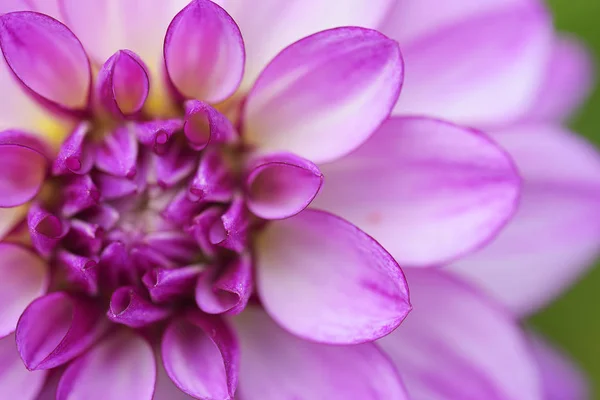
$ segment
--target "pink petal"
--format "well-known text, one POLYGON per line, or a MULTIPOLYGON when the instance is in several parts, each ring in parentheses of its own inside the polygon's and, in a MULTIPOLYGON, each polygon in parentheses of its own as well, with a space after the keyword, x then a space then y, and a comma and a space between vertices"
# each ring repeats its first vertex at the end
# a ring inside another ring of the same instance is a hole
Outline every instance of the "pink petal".
POLYGON ((284 219, 299 213, 307 207, 315 197, 319 191, 323 182, 323 176, 318 167, 309 161, 288 153, 281 153, 266 156, 252 162, 246 179, 247 203, 249 210, 259 217, 265 219, 284 219))
POLYGON ((148 121, 136 124, 134 130, 139 142, 146 146, 151 146, 156 154, 164 154, 169 146, 169 142, 172 136, 183 127, 183 121, 176 119, 169 120, 162 120, 148 121))
POLYGON ((45 179, 48 161, 45 155, 44 145, 37 139, 29 134, 17 131, 2 131, 0 135, 0 194, 0 207, 14 207, 28 202, 37 195, 45 179))
POLYGON ((596 149, 580 137, 557 127, 536 124, 516 127, 493 136, 514 158, 523 178, 522 196, 517 214, 495 240, 480 251, 452 265, 452 270, 481 287, 519 314, 528 314, 542 307, 568 287, 594 262, 600 251, 600 155, 596 149))
POLYGON ((232 199, 235 186, 235 180, 230 167, 222 152, 217 149, 207 149, 202 155, 195 175, 190 185, 188 196, 192 201, 207 202, 227 202, 232 199))
POLYGON ((203 311, 210 314, 217 314, 226 313, 230 315, 238 314, 244 310, 252 293, 253 282, 252 273, 252 262, 249 255, 243 253, 240 257, 229 262, 222 271, 218 271, 219 275, 215 276, 210 270, 204 271, 200 276, 197 283, 195 293, 195 298, 199 308, 203 311))
POLYGON ((383 336, 394 330, 406 316, 411 308, 405 279, 400 268, 393 258, 373 239, 349 223, 331 214, 317 210, 307 209, 297 215, 285 220, 271 222, 262 233, 256 246, 256 270, 257 290, 267 312, 285 329, 299 337, 332 344, 351 344, 369 341, 383 336))
POLYGON ((0 274, 3 278, 0 282, 0 338, 14 331, 19 317, 31 301, 45 293, 49 282, 46 263, 34 253, 18 245, 6 243, 0 243, 0 274))
POLYGON ((532 355, 526 339, 520 330, 518 323, 499 307, 463 283, 436 269, 414 269, 408 268, 406 272, 410 287, 414 310, 401 327, 377 343, 393 360, 405 382, 411 398, 417 400, 478 399, 511 400, 543 400, 536 362, 532 355))
POLYGON ((103 107, 115 116, 126 116, 135 114, 141 110, 148 96, 150 84, 146 67, 142 60, 134 53, 128 50, 120 50, 107 60, 100 71, 97 78, 96 87, 97 95, 103 107))
POLYGON ((589 391, 589 384, 581 371, 561 352, 553 347, 539 336, 532 335, 531 339, 533 345, 534 355, 537 359, 541 375, 545 395, 544 400, 584 400, 590 398, 589 391))
POLYGON ((328 29, 343 26, 359 26, 371 28, 375 28, 382 19, 394 0, 345 0, 343 6, 334 1, 310 0, 261 0, 259 8, 251 2, 234 0, 218 0, 217 2, 229 13, 240 27, 246 48, 247 58, 247 63, 242 90, 247 91, 256 78, 263 69, 282 49, 306 36, 328 29))
POLYGON ((98 169, 114 176, 131 178, 135 176, 138 152, 138 144, 135 134, 129 126, 125 125, 115 129, 104 137, 102 142, 98 147, 96 151, 96 166, 98 169))
POLYGON ((194 99, 203 100, 210 103, 217 103, 224 100, 235 92, 242 78, 244 69, 245 57, 244 45, 240 31, 233 19, 219 6, 208 0, 194 0, 172 19, 166 34, 164 49, 165 65, 169 76, 173 84, 183 96, 194 99))
POLYGON ((78 358, 70 364, 61 378, 57 393, 57 400, 77 399, 94 400, 103 400, 107 399, 116 400, 152 400, 156 376, 156 368, 155 359, 152 348, 145 340, 128 330, 120 330, 108 336, 84 355, 78 358))
POLYGON ((197 399, 188 395, 177 387, 169 377, 166 372, 163 363, 162 358, 157 361, 157 370, 156 387, 154 393, 153 400, 192 400, 197 399))
POLYGON ((148 291, 152 301, 156 303, 167 302, 188 296, 193 292, 198 276, 203 269, 202 265, 192 265, 174 269, 156 268, 144 274, 142 280, 148 291))
POLYGON ((88 106, 90 96, 91 76, 90 64, 86 54, 81 44, 74 34, 65 26, 56 20, 46 15, 30 12, 16 12, 0 16, 0 47, 9 66, 16 76, 30 92, 44 103, 57 106, 68 110, 79 111, 85 110, 88 106))
POLYGON ((62 189, 63 200, 62 211, 66 217, 71 217, 76 214, 98 204, 100 197, 100 192, 88 174, 84 175, 75 175, 70 181, 66 182, 62 189))
POLYGON ((122 287, 113 292, 110 301, 110 306, 107 315, 110 320, 133 328, 138 328, 143 327, 167 318, 171 312, 170 308, 163 307, 155 304, 141 294, 139 290, 134 287, 122 287))
POLYGON ((186 101, 186 108, 185 123, 183 129, 190 146, 196 150, 200 151, 207 147, 211 143, 224 143, 233 141, 237 138, 237 134, 229 119, 207 103, 195 100, 186 101))
POLYGON ((16 348, 14 335, 10 335, 0 339, 0 364, 2 367, 0 370, 0 392, 3 398, 9 399, 30 400, 35 400, 38 394, 43 387, 45 378, 47 374, 46 371, 37 371, 31 372, 27 370, 22 361, 16 348))
POLYGON ((246 140, 261 152, 289 151, 317 163, 333 160, 347 154, 365 141, 388 115, 398 97, 403 77, 403 66, 398 44, 376 31, 353 27, 346 27, 321 32, 303 39, 284 49, 264 70, 249 93, 243 115, 243 134, 246 140))
POLYGON ((197 313, 189 313, 187 317, 174 320, 167 328, 164 334, 162 342, 162 356, 166 371, 177 387, 186 393, 197 398, 208 400, 227 400, 233 397, 237 384, 239 351, 237 342, 230 329, 219 317, 204 315, 197 313))
POLYGON ((338 346, 316 343, 300 339, 280 328, 270 319, 268 315, 256 307, 249 307, 235 321, 241 345, 240 398, 247 399, 276 400, 285 399, 305 400, 322 399, 346 399, 399 400, 408 399, 400 377, 388 358, 372 343, 348 346, 338 346))
POLYGON ((27 223, 32 244, 37 253, 45 257, 50 256, 57 245, 64 238, 70 228, 67 223, 59 217, 42 208, 37 204, 33 204, 28 212, 27 219, 27 223))
POLYGON ((106 324, 100 309, 91 301, 71 296, 64 292, 55 292, 36 299, 28 306, 19 320, 16 331, 16 337, 17 347, 23 361, 29 370, 52 369, 69 361, 83 353, 105 332, 106 324))
POLYGON ((82 175, 88 173, 93 167, 95 154, 89 140, 90 126, 87 122, 82 122, 76 127, 60 146, 58 154, 53 162, 52 171, 53 175, 76 174, 82 175))
POLYGON ((221 215, 220 219, 213 224, 208 232, 208 239, 211 244, 239 253, 245 250, 248 240, 248 231, 250 219, 243 200, 240 196, 233 199, 228 209, 221 215))
POLYGON ((589 94, 593 86, 594 64, 588 49, 576 39, 564 36, 555 40, 552 56, 547 66, 545 78, 539 90, 535 101, 525 119, 542 121, 547 120, 563 120, 568 118, 582 103, 589 94))
POLYGON ((347 157, 321 167, 326 183, 313 205, 346 218, 379 241, 396 259, 401 265, 418 266, 429 266, 457 257, 482 245, 494 237, 514 213, 519 193, 519 178, 512 162, 503 150, 479 132, 442 121, 418 117, 405 118, 391 118, 361 147, 347 157))
POLYGON ((66 280, 89 295, 95 295, 98 290, 98 275, 97 260, 94 258, 75 254, 63 249, 59 249, 56 255, 57 264, 62 268, 66 276, 66 280))
POLYGON ((536 1, 534 5, 504 8, 500 11, 487 13, 436 31, 402 48, 406 66, 406 80, 401 97, 393 111, 394 115, 426 115, 472 126, 487 126, 511 122, 522 115, 532 104, 542 78, 550 52, 552 28, 548 13, 536 1))

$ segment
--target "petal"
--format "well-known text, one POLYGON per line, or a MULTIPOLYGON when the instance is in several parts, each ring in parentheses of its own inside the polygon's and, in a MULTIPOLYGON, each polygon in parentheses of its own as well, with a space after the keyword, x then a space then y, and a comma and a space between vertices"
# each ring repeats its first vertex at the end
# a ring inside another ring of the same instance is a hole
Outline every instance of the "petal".
POLYGON ((133 328, 140 328, 167 318, 171 312, 171 309, 154 304, 143 296, 135 287, 122 287, 113 292, 111 297, 109 310, 107 311, 107 315, 110 320, 133 328))
POLYGON ((268 313, 288 331, 302 338, 333 344, 349 344, 365 342, 384 336, 396 328, 411 309, 406 282, 400 268, 393 258, 373 239, 346 221, 322 211, 308 209, 291 218, 270 223, 260 237, 256 247, 256 270, 257 290, 268 313))
POLYGON ((64 213, 66 217, 71 217, 76 214, 98 204, 100 197, 100 192, 89 175, 76 175, 66 182, 61 191, 63 196, 62 212, 64 213))
POLYGON ((514 213, 519 192, 519 178, 512 162, 504 151, 479 132, 442 121, 419 117, 403 118, 390 118, 359 150, 338 161, 320 166, 327 182, 313 204, 349 220, 379 241, 396 259, 401 265, 418 266, 429 266, 460 256, 490 240, 514 213))
POLYGON ((171 144, 166 151, 155 159, 155 170, 157 183, 163 188, 168 188, 174 186, 190 176, 196 169, 198 165, 198 154, 187 146, 182 142, 176 142, 171 144))
POLYGON ((144 63, 136 54, 128 50, 120 50, 109 58, 103 66, 98 74, 96 85, 97 96, 105 109, 112 113, 113 116, 119 117, 131 115, 141 111, 149 93, 150 84, 148 74, 144 63))
POLYGON ((162 360, 157 360, 157 370, 156 387, 154 393, 153 400, 192 400, 197 399, 188 395, 177 387, 169 377, 166 372, 162 360))
POLYGON ((67 110, 80 111, 84 110, 88 107, 92 77, 90 64, 86 54, 81 44, 75 35, 65 26, 56 20, 46 15, 32 12, 15 12, 0 16, 0 47, 9 66, 16 76, 31 93, 45 104, 54 105, 67 110))
POLYGON ((582 372, 561 352, 554 348, 542 338, 536 335, 532 335, 531 339, 533 345, 534 355, 537 359, 539 368, 541 372, 542 382, 544 388, 545 400, 562 400, 566 399, 575 400, 584 400, 590 398, 589 393, 588 383, 582 372))
POLYGON ((19 206, 21 207, 7 208, 0 208, 0 239, 3 239, 6 235, 10 233, 12 229, 16 226, 26 213, 26 206, 19 206))
POLYGON ((46 374, 46 371, 37 371, 31 372, 27 370, 22 361, 16 348, 14 334, 0 339, 0 364, 2 367, 0 370, 0 392, 5 399, 35 400, 38 394, 43 387, 46 374))
POLYGON ((196 313, 188 314, 186 318, 175 319, 167 328, 162 339, 162 356, 166 372, 178 388, 190 395, 201 399, 220 400, 226 400, 232 398, 237 385, 239 351, 237 341, 230 329, 219 317, 196 313))
POLYGON ((144 145, 152 147, 155 153, 160 154, 164 153, 168 147, 169 142, 172 136, 183 127, 183 121, 176 119, 172 119, 170 120, 164 120, 148 121, 141 123, 137 123, 135 126, 135 133, 139 142, 144 145))
POLYGON ((95 295, 98 290, 98 276, 97 259, 94 257, 89 257, 76 254, 63 249, 59 249, 56 255, 56 263, 64 270, 66 280, 89 295, 95 295))
POLYGON ((41 208, 38 204, 34 204, 29 210, 27 217, 27 223, 32 244, 37 253, 45 257, 50 256, 57 245, 64 238, 70 228, 67 223, 57 216, 41 208))
POLYGON ((492 243, 478 252, 455 263, 451 269, 479 286, 521 315, 530 313, 542 307, 568 287, 591 265, 600 253, 600 153, 583 139, 558 127, 534 124, 517 127, 498 133, 493 136, 514 158, 523 178, 522 195, 519 208, 514 218, 492 243))
POLYGON ((14 207, 28 202, 37 195, 44 181, 48 162, 43 149, 43 144, 32 136, 18 131, 2 131, 0 135, 0 191, 2 195, 0 199, 0 207, 14 207))
POLYGON ((83 122, 75 129, 71 133, 61 144, 58 154, 53 162, 52 173, 55 175, 60 175, 72 173, 81 175, 86 174, 92 169, 94 162, 94 153, 89 142, 88 136, 91 129, 89 123, 83 122))
POLYGON ((250 217, 245 207, 244 201, 240 196, 233 199, 229 207, 215 223, 213 224, 208 232, 208 238, 211 244, 236 252, 242 252, 246 247, 248 240, 248 230, 250 222, 250 217))
POLYGON ((23 311, 31 301, 45 293, 49 282, 47 267, 44 261, 32 252, 17 245, 6 243, 0 243, 0 274, 3 278, 0 282, 0 337, 6 336, 15 329, 18 319, 23 311))
POLYGON ((243 75, 245 59, 244 43, 238 27, 232 18, 219 6, 208 0, 194 0, 174 17, 166 33, 164 49, 165 65, 169 76, 174 86, 184 97, 215 103, 222 101, 234 93, 238 87, 243 75))
POLYGON ((235 321, 241 345, 240 397, 246 399, 276 400, 283 399, 308 400, 327 399, 400 400, 409 399, 397 372, 389 360, 374 344, 370 343, 348 346, 338 346, 315 343, 297 338, 279 327, 262 311, 256 307, 249 307, 235 321))
POLYGON ((201 101, 191 100, 185 104, 186 110, 185 121, 183 129, 190 146, 196 150, 200 151, 207 147, 209 143, 223 143, 235 140, 237 136, 235 129, 227 117, 208 104, 201 101))
POLYGON ((554 44, 551 58, 547 66, 545 78, 537 94, 536 100, 533 104, 529 112, 525 117, 528 120, 553 120, 557 121, 566 119, 581 105, 593 87, 594 64, 588 49, 580 42, 574 38, 564 36, 556 39, 554 44))
POLYGON ((231 261, 225 267, 216 277, 210 271, 206 271, 201 274, 198 280, 195 292, 195 298, 199 308, 203 311, 210 314, 215 314, 226 313, 230 315, 238 314, 244 310, 252 293, 253 282, 252 275, 252 262, 249 255, 243 254, 238 258, 231 261))
POLYGON ((247 91, 263 68, 284 48, 302 38, 323 30, 343 26, 359 26, 371 28, 375 28, 385 15, 393 1, 389 0, 346 0, 342 6, 335 2, 316 0, 262 0, 259 7, 250 2, 234 0, 218 0, 217 3, 221 4, 239 25, 244 39, 247 55, 247 63, 242 90, 247 91))
POLYGON ((252 162, 246 179, 247 203, 249 210, 259 217, 265 219, 283 219, 294 215, 305 209, 315 197, 319 191, 323 182, 323 176, 318 167, 309 161, 288 153, 280 153, 260 158, 252 162))
POLYGON ((138 153, 138 144, 135 134, 129 126, 125 125, 114 130, 105 136, 96 151, 96 166, 98 169, 114 176, 131 178, 135 176, 138 153))
POLYGON ((243 113, 244 138, 261 152, 288 151, 317 163, 338 158, 354 149, 367 139, 387 116, 398 97, 403 77, 403 66, 398 44, 376 31, 353 27, 346 27, 321 32, 303 39, 284 49, 263 71, 249 93, 243 113))
POLYGON ((406 65, 406 79, 401 97, 393 111, 394 115, 426 115, 450 120, 457 123, 481 127, 511 122, 519 117, 531 106, 542 78, 550 52, 552 27, 548 13, 536 1, 535 4, 507 8, 497 12, 491 12, 439 30, 404 47, 403 52, 406 65))
POLYGON ((410 287, 414 310, 400 328, 377 342, 396 364, 412 399, 419 400, 474 399, 515 400, 543 400, 536 361, 532 356, 526 339, 520 330, 517 322, 496 305, 463 283, 436 269, 414 269, 408 268, 406 272, 410 287))
POLYGON ((78 358, 68 366, 60 381, 57 393, 57 400, 77 399, 96 400, 128 400, 132 399, 147 400, 152 399, 156 377, 156 365, 152 348, 145 340, 128 330, 122 330, 108 336, 84 355, 78 358))
POLYGON ((230 167, 225 158, 222 152, 217 149, 207 149, 202 155, 195 175, 190 185, 188 196, 192 201, 207 202, 229 202, 232 198, 235 185, 235 180, 230 167))
POLYGON ((32 302, 23 313, 17 325, 16 334, 17 347, 23 361, 29 370, 52 369, 69 361, 83 353, 105 332, 107 326, 101 312, 94 303, 88 300, 71 296, 64 292, 55 292, 39 298, 32 302))
POLYGON ((174 269, 156 268, 148 272, 143 276, 142 281, 146 287, 153 302, 158 303, 172 301, 176 299, 188 296, 193 292, 198 276, 203 269, 202 265, 192 265, 174 269))

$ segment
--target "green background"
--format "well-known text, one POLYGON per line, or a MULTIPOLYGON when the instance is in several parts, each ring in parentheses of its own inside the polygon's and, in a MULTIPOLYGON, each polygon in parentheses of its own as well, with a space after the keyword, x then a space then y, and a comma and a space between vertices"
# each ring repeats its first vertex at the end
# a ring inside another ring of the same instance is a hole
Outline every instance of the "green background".
MULTIPOLYGON (((571 289, 547 308, 531 319, 532 324, 577 361, 588 375, 593 386, 594 399, 600 399, 600 317, 597 312, 600 301, 600 263, 571 289)), ((597 61, 597 78, 600 82, 600 0, 547 0, 554 13, 556 25, 559 30, 573 33, 586 42, 592 51, 597 61)), ((573 120, 571 126, 578 132, 584 135, 600 147, 600 91, 597 86, 592 95, 583 108, 573 120)))

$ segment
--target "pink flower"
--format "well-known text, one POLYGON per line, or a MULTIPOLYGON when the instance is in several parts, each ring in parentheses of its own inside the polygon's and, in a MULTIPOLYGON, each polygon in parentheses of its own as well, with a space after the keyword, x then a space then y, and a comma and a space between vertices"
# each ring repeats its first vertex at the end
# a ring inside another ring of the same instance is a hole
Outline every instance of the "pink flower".
MULTIPOLYGON (((582 208, 595 194, 597 154, 555 127, 580 99, 588 81, 585 59, 571 44, 556 40, 545 8, 535 0, 489 1, 352 1, 345 5, 320 0, 244 2, 235 0, 151 1, 10 0, 0 5, 0 44, 4 57, 0 80, 6 100, 0 108, 0 208, 0 273, 0 393, 8 398, 107 399, 168 399, 191 396, 204 399, 251 399, 421 399, 430 398, 549 399, 548 390, 570 394, 583 389, 565 361, 541 344, 533 347, 512 316, 475 289, 436 267, 447 264, 492 292, 518 273, 500 282, 490 271, 497 256, 482 264, 483 273, 464 265, 502 245, 501 257, 515 254, 515 245, 531 244, 513 266, 537 268, 548 252, 537 237, 522 239, 527 212, 520 210, 507 230, 494 239, 516 211, 523 173, 523 196, 561 201, 569 193, 565 207, 582 209, 582 214, 560 218, 546 212, 542 217, 556 251, 577 251, 582 267, 596 247, 573 248, 561 228, 583 220, 590 227, 578 238, 595 244, 598 237, 592 207, 582 208), (533 166, 527 143, 550 143, 533 154, 542 162, 554 161, 552 175, 533 166)), ((567 253, 543 276, 555 292, 564 282, 567 253)), ((533 288, 525 288, 514 309, 538 306, 541 302, 533 288)))

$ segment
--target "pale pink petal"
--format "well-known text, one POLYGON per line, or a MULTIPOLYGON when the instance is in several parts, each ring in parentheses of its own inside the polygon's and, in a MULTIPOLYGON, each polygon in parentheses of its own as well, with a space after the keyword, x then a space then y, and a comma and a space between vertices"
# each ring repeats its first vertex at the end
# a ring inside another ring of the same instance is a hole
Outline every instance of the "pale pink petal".
POLYGON ((162 354, 165 370, 176 386, 188 394, 197 398, 208 400, 228 400, 232 398, 237 386, 239 362, 239 351, 237 341, 230 328, 217 316, 204 315, 198 312, 187 314, 186 318, 177 319, 171 322, 164 334, 162 342, 162 354))
POLYGON ((370 28, 375 28, 383 18, 394 0, 345 0, 342 5, 335 1, 311 0, 260 0, 260 6, 248 1, 230 0, 217 0, 240 26, 246 47, 247 55, 247 63, 242 90, 248 90, 265 65, 275 57, 280 50, 302 38, 323 30, 343 26, 358 26, 370 28))
POLYGON ((26 206, 20 206, 22 207, 8 208, 0 208, 0 239, 4 238, 18 223, 26 214, 26 206))
POLYGON ((0 243, 0 275, 2 279, 0 283, 0 337, 6 336, 15 330, 19 317, 31 301, 45 293, 49 282, 46 263, 34 253, 18 245, 6 243, 0 243))
POLYGON ((108 336, 84 355, 78 358, 70 364, 61 378, 57 392, 56 400, 103 400, 107 399, 116 400, 148 400, 152 399, 156 377, 156 362, 151 346, 142 338, 127 330, 121 330, 108 336))
POLYGON ((14 335, 10 335, 0 339, 0 364, 3 368, 0 368, 0 393, 3 399, 35 400, 43 385, 47 373, 46 371, 28 371, 22 361, 16 348, 15 339, 14 335))
POLYGON ((18 131, 2 131, 0 135, 0 194, 0 207, 7 208, 21 205, 33 199, 39 192, 45 179, 48 164, 43 143, 29 134, 18 131))
POLYGON ((376 31, 354 27, 344 27, 321 32, 303 39, 287 47, 265 68, 250 91, 243 112, 243 134, 246 141, 257 148, 258 152, 288 151, 317 163, 333 160, 346 154, 364 142, 388 115, 398 97, 403 77, 403 66, 398 44, 376 31))
POLYGON ((398 326, 411 309, 408 297, 408 291, 402 271, 394 259, 373 239, 349 223, 329 213, 311 209, 307 209, 295 216, 284 220, 271 222, 261 234, 256 247, 256 270, 257 290, 267 312, 284 328, 297 336, 316 341, 335 344, 349 344, 366 342, 386 335, 398 326))
POLYGON ((298 338, 279 327, 271 320, 267 314, 256 307, 249 307, 239 317, 234 320, 241 343, 241 362, 239 395, 244 399, 278 400, 283 399, 305 400, 328 399, 394 400, 408 399, 400 377, 388 358, 372 343, 347 346, 339 346, 315 343, 298 338))
POLYGON ((86 109, 90 100, 91 72, 89 60, 81 44, 74 34, 65 26, 56 20, 43 14, 28 12, 8 13, 0 17, 0 46, 8 64, 15 75, 32 94, 46 104, 73 111, 82 111, 86 109))
POLYGON ((486 126, 509 123, 519 117, 531 106, 543 77, 549 56, 552 37, 552 25, 548 14, 537 1, 536 4, 509 8, 485 14, 434 32, 402 47, 406 68, 406 78, 402 94, 394 110, 394 115, 426 115, 450 120, 454 122, 474 126, 486 126))
POLYGON ((177 90, 185 97, 215 103, 222 101, 235 92, 242 78, 245 60, 244 45, 240 31, 233 19, 220 7, 209 0, 194 0, 173 19, 166 33, 164 49, 165 65, 171 81, 177 90))
POLYGON ((417 117, 390 119, 361 147, 349 155, 335 162, 321 166, 326 182, 312 205, 348 219, 376 239, 404 266, 430 266, 459 256, 481 245, 492 238, 514 213, 519 194, 519 177, 508 155, 482 133, 437 120, 417 117))
POLYGON ((545 395, 544 400, 586 400, 590 398, 589 389, 589 384, 583 373, 567 356, 537 335, 531 335, 531 339, 534 351, 534 355, 537 359, 545 395))
POLYGON ((422 37, 450 26, 466 22, 472 19, 486 14, 529 4, 539 3, 539 0, 454 0, 450 1, 430 0, 396 0, 393 7, 387 12, 385 17, 378 29, 382 32, 399 41, 401 45, 405 46, 422 37))
POLYGON ((410 269, 406 271, 410 287, 414 310, 399 329, 377 342, 395 363, 406 385, 412 400, 482 399, 491 400, 543 400, 536 361, 531 352, 529 344, 516 321, 495 304, 465 284, 436 269, 410 269))
POLYGON ((600 153, 582 138, 558 127, 534 124, 521 126, 497 133, 493 137, 513 156, 523 178, 522 196, 517 214, 495 240, 480 251, 457 262, 450 268, 487 291, 519 314, 527 314, 543 306, 569 286, 591 265, 600 252, 600 153))
POLYGON ((247 203, 249 210, 259 217, 265 219, 284 219, 299 213, 309 205, 318 193, 323 182, 323 175, 317 166, 309 161, 288 153, 278 153, 254 160, 247 168, 249 171, 246 179, 247 203))
POLYGON ((157 370, 156 385, 154 393, 153 400, 192 400, 197 398, 188 395, 177 387, 169 377, 166 372, 162 361, 157 354, 157 370))
POLYGON ((555 39, 552 56, 547 66, 544 81, 530 110, 524 118, 528 120, 552 120, 559 121, 568 118, 582 103, 593 88, 594 72, 594 64, 588 49, 580 42, 574 38, 563 36, 555 39))

